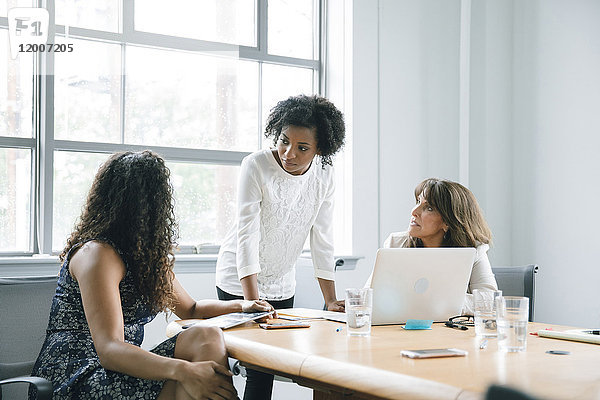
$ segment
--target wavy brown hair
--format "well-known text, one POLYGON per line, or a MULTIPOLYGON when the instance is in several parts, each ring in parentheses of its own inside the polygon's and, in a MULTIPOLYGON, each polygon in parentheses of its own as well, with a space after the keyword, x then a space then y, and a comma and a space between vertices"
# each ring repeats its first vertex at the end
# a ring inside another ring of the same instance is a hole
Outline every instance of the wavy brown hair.
POLYGON ((125 152, 114 154, 101 166, 96 175, 81 215, 60 256, 61 262, 64 261, 70 249, 79 244, 94 239, 108 242, 117 248, 124 260, 127 269, 132 275, 141 296, 147 301, 154 312, 165 311, 173 306, 175 300, 173 286, 173 269, 174 259, 172 249, 177 237, 177 227, 174 215, 173 190, 170 181, 170 172, 162 158, 153 152, 147 150, 139 152, 125 152))
MULTIPOLYGON (((475 197, 471 191, 459 183, 435 178, 430 178, 424 180, 416 186, 414 193, 417 204, 421 193, 431 207, 439 212, 444 223, 448 226, 448 230, 443 239, 442 247, 476 247, 480 244, 490 244, 492 239, 491 231, 484 217, 481 209, 475 197)), ((404 244, 404 247, 423 247, 422 239, 410 237, 404 244)))

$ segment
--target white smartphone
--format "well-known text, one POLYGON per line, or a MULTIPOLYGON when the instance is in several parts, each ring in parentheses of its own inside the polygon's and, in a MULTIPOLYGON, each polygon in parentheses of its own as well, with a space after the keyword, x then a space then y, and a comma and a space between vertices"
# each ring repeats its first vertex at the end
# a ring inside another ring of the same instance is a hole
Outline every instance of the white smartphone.
POLYGON ((427 358, 446 357, 461 356, 465 356, 469 353, 466 351, 454 348, 445 348, 441 349, 430 349, 408 350, 402 350, 401 353, 404 356, 411 358, 427 358))

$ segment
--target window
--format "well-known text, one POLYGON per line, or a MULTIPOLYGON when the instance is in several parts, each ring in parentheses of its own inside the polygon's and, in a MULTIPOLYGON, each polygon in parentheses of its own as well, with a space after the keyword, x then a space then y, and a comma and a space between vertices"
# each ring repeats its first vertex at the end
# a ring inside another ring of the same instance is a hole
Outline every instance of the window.
POLYGON ((320 0, 181 0, 167 3, 156 0, 59 0, 47 3, 51 21, 47 43, 70 45, 73 52, 19 53, 16 59, 9 57, 7 12, 12 7, 31 7, 38 2, 13 0, 0 3, 0 138, 0 255, 60 253, 76 221, 97 168, 113 152, 151 148, 165 158, 172 174, 182 250, 197 249, 201 244, 218 245, 233 222, 239 164, 246 154, 271 144, 263 143, 262 134, 266 116, 275 102, 291 95, 320 93, 320 0))
MULTIPOLYGON (((33 62, 34 58, 32 54, 26 54, 14 60, 10 57, 8 45, 2 45, 0 49, 0 104, 0 133, 2 137, 0 145, 0 251, 26 252, 32 248, 32 189, 33 185, 32 162, 34 158, 34 147, 32 123, 33 115, 32 95, 33 91, 33 62)), ((0 28, 0 42, 8 44, 8 31, 0 28)), ((6 15, 6 10, 0 10, 0 15, 6 15)))

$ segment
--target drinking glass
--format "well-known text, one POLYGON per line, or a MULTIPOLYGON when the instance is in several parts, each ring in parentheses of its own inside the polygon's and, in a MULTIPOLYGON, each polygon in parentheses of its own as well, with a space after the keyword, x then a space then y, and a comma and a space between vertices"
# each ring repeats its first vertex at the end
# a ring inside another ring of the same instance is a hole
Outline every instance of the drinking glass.
POLYGON ((475 331, 477 336, 484 338, 496 337, 497 333, 496 312, 495 299, 503 294, 501 290, 495 290, 473 289, 473 295, 474 311, 475 331))
POLYGON ((350 288, 346 290, 346 301, 345 305, 347 320, 347 334, 350 336, 369 336, 371 331, 372 296, 372 288, 350 288))
POLYGON ((527 326, 529 311, 529 298, 525 297, 501 296, 496 298, 497 321, 498 349, 505 352, 516 352, 525 351, 527 346, 527 326))

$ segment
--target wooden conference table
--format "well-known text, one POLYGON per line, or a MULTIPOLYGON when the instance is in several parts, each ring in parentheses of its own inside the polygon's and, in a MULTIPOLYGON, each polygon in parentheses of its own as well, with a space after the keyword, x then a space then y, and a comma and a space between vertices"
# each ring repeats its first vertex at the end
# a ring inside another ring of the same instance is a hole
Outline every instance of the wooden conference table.
MULTIPOLYGON (((223 332, 230 356, 239 360, 244 366, 291 378, 297 383, 314 389, 314 399, 339 399, 343 398, 372 399, 481 399, 490 384, 508 385, 544 399, 600 399, 600 345, 537 337, 528 334, 526 353, 503 353, 498 351, 496 339, 490 339, 487 348, 481 350, 473 328, 465 331, 446 327, 442 324, 433 324, 433 330, 407 331, 399 325, 372 327, 371 337, 347 337, 345 324, 318 319, 310 321, 311 328, 263 330, 254 321, 223 332), (410 359, 399 355, 402 349, 446 348, 453 347, 468 351, 468 356, 430 359, 410 359), (547 350, 567 350, 569 355, 546 354, 547 350)), ((528 333, 549 327, 555 330, 574 329, 569 327, 529 322, 528 333)), ((174 334, 185 321, 175 321, 166 329, 169 335, 174 334)), ((295 309, 279 310, 280 313, 293 314, 295 309)), ((307 309, 298 309, 298 314, 305 313, 307 309)))

